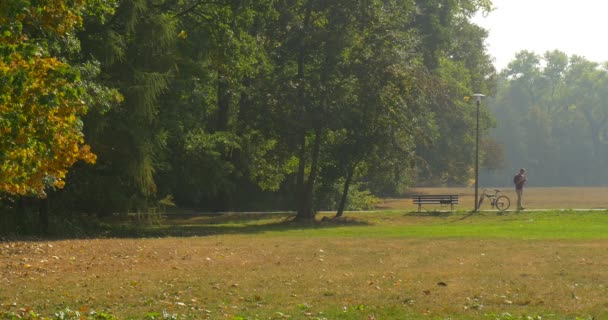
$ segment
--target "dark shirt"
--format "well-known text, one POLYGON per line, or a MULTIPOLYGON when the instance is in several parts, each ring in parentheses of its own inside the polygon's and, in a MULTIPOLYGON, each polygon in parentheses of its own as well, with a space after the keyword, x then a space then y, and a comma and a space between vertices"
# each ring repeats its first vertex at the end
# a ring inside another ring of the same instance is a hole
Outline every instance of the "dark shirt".
POLYGON ((524 174, 522 173, 520 173, 515 176, 514 181, 516 190, 522 190, 524 185, 524 184, 527 180, 524 174))

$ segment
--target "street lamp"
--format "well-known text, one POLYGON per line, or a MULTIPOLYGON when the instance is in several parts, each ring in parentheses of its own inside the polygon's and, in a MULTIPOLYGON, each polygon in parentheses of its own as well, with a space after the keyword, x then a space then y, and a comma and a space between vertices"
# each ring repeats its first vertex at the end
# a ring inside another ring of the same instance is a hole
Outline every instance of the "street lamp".
POLYGON ((472 96, 475 97, 476 103, 476 134, 475 157, 475 185, 474 212, 478 212, 478 189, 479 183, 478 185, 479 171, 479 113, 481 100, 485 95, 478 93, 472 96))

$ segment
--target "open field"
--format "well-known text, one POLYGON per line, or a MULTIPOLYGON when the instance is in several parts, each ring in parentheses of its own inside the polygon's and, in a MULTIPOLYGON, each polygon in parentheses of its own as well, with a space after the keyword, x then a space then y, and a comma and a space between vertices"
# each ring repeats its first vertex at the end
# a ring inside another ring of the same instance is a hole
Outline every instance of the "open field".
POLYGON ((120 238, 43 241, 0 241, 0 315, 27 307, 47 316, 67 307, 84 312, 106 311, 122 319, 169 319, 178 318, 201 319, 518 319, 523 314, 541 316, 545 319, 606 319, 608 314, 608 215, 604 212, 529 212, 498 215, 494 213, 419 214, 391 211, 387 212, 347 213, 347 219, 310 226, 285 222, 290 216, 286 214, 196 216, 187 218, 171 218, 158 225, 137 229, 140 238, 120 238))
MULTIPOLYGON (((528 209, 593 209, 600 208, 604 209, 608 208, 608 187, 555 187, 551 188, 545 187, 531 188, 525 188, 524 199, 524 206, 528 209)), ((473 210, 474 206, 474 188, 418 188, 410 190, 409 194, 456 194, 460 195, 460 204, 454 208, 457 210, 473 210)), ((401 199, 387 199, 380 205, 380 209, 417 210, 417 206, 413 205, 411 198, 405 198, 401 199)), ((510 210, 516 209, 516 196, 513 188, 496 188, 500 190, 511 199, 511 205, 510 210)), ((481 206, 481 210, 492 209, 487 201, 481 206)), ((479 188, 479 194, 481 195, 483 188, 479 188)), ((487 190, 494 190, 495 188, 488 187, 487 190)), ((438 207, 429 206, 429 209, 438 207)))

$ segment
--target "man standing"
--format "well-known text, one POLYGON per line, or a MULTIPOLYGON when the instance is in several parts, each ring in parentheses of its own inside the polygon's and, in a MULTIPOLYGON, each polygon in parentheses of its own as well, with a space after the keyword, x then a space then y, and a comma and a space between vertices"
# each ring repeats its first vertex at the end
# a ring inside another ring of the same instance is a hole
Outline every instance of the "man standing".
POLYGON ((525 175, 526 170, 522 167, 519 171, 519 173, 514 176, 514 180, 515 188, 517 196, 517 210, 522 210, 524 209, 522 205, 523 187, 527 179, 525 175))

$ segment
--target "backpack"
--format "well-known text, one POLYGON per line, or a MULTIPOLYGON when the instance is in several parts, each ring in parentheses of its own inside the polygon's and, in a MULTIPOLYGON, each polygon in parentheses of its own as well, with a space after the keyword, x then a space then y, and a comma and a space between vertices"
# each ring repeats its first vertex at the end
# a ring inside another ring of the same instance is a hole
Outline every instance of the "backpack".
POLYGON ((513 179, 513 183, 516 184, 519 182, 519 174, 516 174, 513 179))

